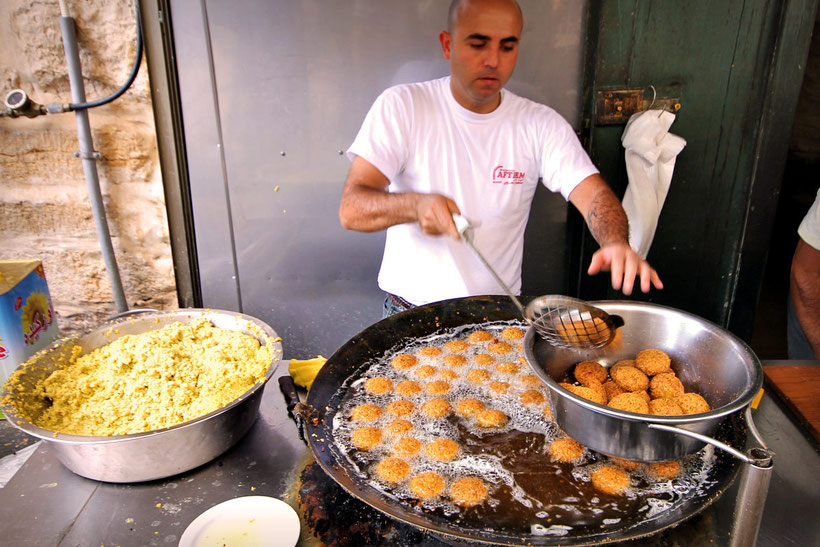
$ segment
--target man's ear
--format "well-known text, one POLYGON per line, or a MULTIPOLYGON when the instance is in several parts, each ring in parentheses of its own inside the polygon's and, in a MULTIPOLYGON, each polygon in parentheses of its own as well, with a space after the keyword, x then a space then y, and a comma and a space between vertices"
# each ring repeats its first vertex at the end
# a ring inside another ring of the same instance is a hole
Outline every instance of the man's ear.
POLYGON ((446 31, 441 31, 439 37, 443 53, 444 59, 450 60, 450 56, 452 37, 450 33, 446 31))

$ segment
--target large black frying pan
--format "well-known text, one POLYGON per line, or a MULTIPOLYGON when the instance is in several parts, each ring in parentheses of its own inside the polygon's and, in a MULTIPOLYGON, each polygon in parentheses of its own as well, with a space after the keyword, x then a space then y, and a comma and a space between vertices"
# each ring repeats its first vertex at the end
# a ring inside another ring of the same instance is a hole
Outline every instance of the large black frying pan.
MULTIPOLYGON (((351 339, 330 357, 313 382, 306 404, 296 405, 295 413, 305 439, 318 462, 328 475, 352 495, 390 516, 441 536, 444 540, 505 545, 584 545, 632 539, 649 535, 677 524, 699 512, 725 492, 735 478, 740 466, 735 459, 718 450, 704 487, 689 492, 683 500, 659 516, 646 520, 636 514, 631 522, 624 522, 606 528, 606 532, 583 532, 573 529, 565 536, 534 536, 524 529, 518 535, 493 530, 492 522, 485 523, 484 529, 462 527, 444 515, 420 511, 411 504, 389 498, 371 486, 359 476, 334 441, 332 423, 351 378, 357 378, 375 361, 400 344, 464 325, 495 321, 520 319, 520 313, 507 297, 483 296, 449 300, 418 307, 387 318, 367 328, 351 339)), ((745 430, 736 416, 726 420, 717 436, 735 446, 744 446, 745 430)))

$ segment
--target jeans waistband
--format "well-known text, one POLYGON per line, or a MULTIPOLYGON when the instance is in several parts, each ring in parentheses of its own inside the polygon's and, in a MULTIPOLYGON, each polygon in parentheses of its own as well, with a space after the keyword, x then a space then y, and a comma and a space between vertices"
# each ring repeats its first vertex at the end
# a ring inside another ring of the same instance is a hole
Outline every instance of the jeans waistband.
POLYGON ((388 298, 393 305, 397 307, 403 308, 405 310, 415 307, 415 306, 407 301, 401 297, 390 293, 386 293, 388 298))

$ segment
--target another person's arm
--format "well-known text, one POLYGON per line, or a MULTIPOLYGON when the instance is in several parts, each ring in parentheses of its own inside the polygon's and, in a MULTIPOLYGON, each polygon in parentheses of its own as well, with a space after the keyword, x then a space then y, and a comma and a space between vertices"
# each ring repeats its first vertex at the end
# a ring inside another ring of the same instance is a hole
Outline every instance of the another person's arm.
POLYGON ((447 234, 458 239, 458 234, 451 214, 460 212, 455 202, 444 196, 437 194, 409 193, 391 193, 387 191, 389 180, 376 167, 360 156, 355 156, 344 187, 339 213, 341 224, 345 229, 367 232, 380 231, 394 225, 411 222, 418 222, 425 234, 438 235, 447 234))
POLYGON ((820 252, 800 238, 791 265, 791 298, 797 318, 811 346, 815 356, 820 356, 820 252))
POLYGON ((610 271, 612 287, 616 290, 621 290, 627 295, 632 293, 635 277, 639 275, 641 292, 647 293, 651 286, 662 290, 663 285, 656 271, 632 249, 629 243, 628 219, 620 202, 600 175, 595 174, 586 178, 572 191, 569 197, 574 206, 581 212, 593 236, 601 248, 593 254, 588 271, 591 276, 601 271, 610 271))

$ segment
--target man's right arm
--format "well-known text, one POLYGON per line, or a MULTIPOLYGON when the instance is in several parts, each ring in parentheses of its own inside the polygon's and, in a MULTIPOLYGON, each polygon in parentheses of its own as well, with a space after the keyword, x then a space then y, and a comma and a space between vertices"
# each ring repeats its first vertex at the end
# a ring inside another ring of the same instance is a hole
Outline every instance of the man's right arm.
POLYGON ((449 234, 458 240, 458 234, 452 219, 452 213, 460 213, 458 207, 450 198, 437 194, 409 193, 391 193, 387 191, 389 180, 372 164, 360 156, 355 156, 346 181, 341 201, 339 213, 341 224, 345 229, 367 232, 380 231, 394 225, 411 222, 419 222, 424 233, 431 235, 449 234))
POLYGON ((811 346, 816 357, 820 358, 820 252, 800 238, 792 261, 791 274, 791 296, 797 318, 811 346))

